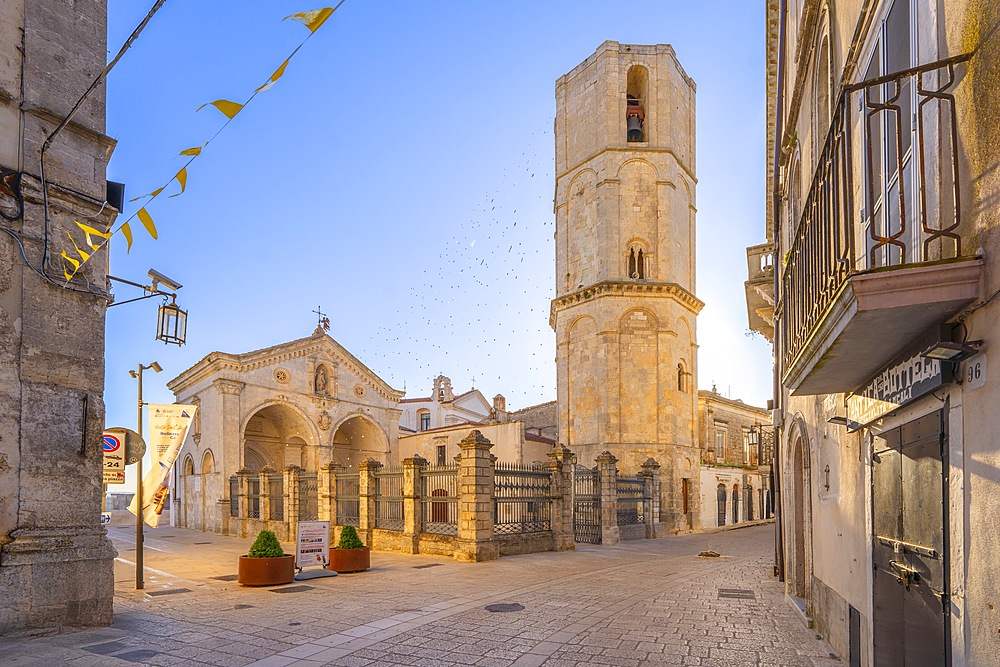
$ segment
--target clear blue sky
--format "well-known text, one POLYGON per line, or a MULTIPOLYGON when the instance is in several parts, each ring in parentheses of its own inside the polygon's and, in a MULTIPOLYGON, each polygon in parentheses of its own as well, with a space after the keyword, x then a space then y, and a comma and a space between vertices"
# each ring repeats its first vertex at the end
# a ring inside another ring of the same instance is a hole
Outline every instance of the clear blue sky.
MULTIPOLYGON (((698 296, 707 304, 698 320, 699 384, 761 406, 771 394, 770 347, 763 339, 748 337, 743 284, 746 277, 745 247, 764 241, 764 3, 739 0, 708 2, 422 2, 348 0, 294 57, 281 81, 250 104, 190 167, 186 193, 149 205, 161 237, 155 242, 137 228, 131 255, 120 237, 112 245, 110 273, 141 282, 150 266, 183 283, 178 302, 191 313, 186 347, 165 346, 154 340, 156 299, 109 309, 107 321, 107 424, 135 427, 135 384, 127 370, 157 360, 165 372, 145 376, 146 399, 172 403, 166 382, 211 351, 243 352, 310 335, 317 322, 312 310, 320 304, 332 321, 331 335, 394 387, 425 396, 436 373, 449 374, 458 392, 474 384, 488 396, 503 392, 512 409, 555 399, 554 334, 547 321, 553 291, 553 130, 555 80, 593 53, 603 41, 672 45, 697 87, 698 296)), ((297 0, 168 0, 108 79, 108 134, 118 141, 107 177, 126 183, 127 199, 163 185, 183 164, 178 151, 208 141, 225 119, 213 109, 194 110, 219 97, 243 102, 275 69, 309 31, 283 16, 323 6, 297 0)), ((115 53, 153 1, 110 0, 108 50, 115 53)), ((137 295, 131 288, 117 286, 119 301, 137 295)))

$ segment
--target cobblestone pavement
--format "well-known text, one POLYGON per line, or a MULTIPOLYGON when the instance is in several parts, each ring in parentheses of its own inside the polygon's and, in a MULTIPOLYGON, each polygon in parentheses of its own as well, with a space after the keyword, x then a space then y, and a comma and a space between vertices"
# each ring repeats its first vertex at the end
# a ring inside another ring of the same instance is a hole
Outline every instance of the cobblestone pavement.
POLYGON ((125 524, 108 529, 120 554, 117 564, 114 626, 46 636, 0 637, 5 666, 217 665, 230 667, 337 666, 423 666, 544 667, 669 665, 740 666, 752 665, 809 666, 843 665, 791 609, 771 572, 773 525, 624 543, 614 547, 579 545, 576 552, 526 555, 471 565, 439 557, 374 552, 369 572, 304 581, 273 589, 243 589, 234 582, 237 556, 245 553, 250 541, 167 527, 146 531, 146 589, 134 590, 134 532, 125 524), (706 548, 720 552, 721 558, 697 557, 706 548), (505 604, 510 611, 488 611, 487 605, 505 604))

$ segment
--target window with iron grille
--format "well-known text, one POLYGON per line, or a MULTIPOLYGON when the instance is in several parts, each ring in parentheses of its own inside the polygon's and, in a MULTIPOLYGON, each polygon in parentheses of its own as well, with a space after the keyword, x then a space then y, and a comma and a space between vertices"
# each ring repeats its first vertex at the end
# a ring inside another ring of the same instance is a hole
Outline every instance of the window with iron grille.
POLYGON ((240 493, 239 484, 239 478, 233 475, 230 479, 229 491, 230 497, 230 517, 239 517, 239 497, 240 493))
POLYGON ((284 521, 284 477, 282 473, 273 473, 268 475, 269 499, 269 519, 272 521, 284 521))
POLYGON ((260 478, 247 478, 247 496, 248 518, 260 519, 260 478))
POLYGON ((617 481, 617 525, 634 525, 644 523, 643 503, 645 483, 643 478, 632 478, 618 476, 617 481))

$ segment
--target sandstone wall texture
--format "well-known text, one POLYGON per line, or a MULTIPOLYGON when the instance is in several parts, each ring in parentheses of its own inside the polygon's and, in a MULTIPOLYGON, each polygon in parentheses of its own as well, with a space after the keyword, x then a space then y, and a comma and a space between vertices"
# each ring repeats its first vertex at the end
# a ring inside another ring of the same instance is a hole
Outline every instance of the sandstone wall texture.
POLYGON ((112 620, 114 550, 101 525, 104 356, 104 326, 107 301, 105 255, 87 263, 73 284, 65 285, 59 258, 69 231, 77 232, 73 219, 84 219, 98 229, 106 229, 117 212, 103 205, 106 193, 105 166, 115 143, 105 136, 105 94, 101 85, 51 144, 45 159, 48 216, 43 206, 40 152, 45 141, 106 64, 106 5, 99 0, 70 3, 6 0, 0 6, 0 166, 6 187, 0 189, 0 284, 0 591, 0 633, 106 624, 112 620))

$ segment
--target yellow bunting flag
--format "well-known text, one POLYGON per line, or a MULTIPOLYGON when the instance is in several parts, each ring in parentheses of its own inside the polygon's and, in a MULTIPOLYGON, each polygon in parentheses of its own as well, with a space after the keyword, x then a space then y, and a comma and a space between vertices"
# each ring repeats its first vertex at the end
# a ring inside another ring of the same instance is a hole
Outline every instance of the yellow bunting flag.
POLYGON ((95 236, 106 239, 112 236, 112 232, 102 232, 88 225, 81 223, 78 221, 74 221, 78 227, 79 227, 86 233, 86 243, 90 248, 95 250, 99 248, 101 244, 95 244, 92 240, 91 236, 95 236))
POLYGON ((282 20, 292 19, 305 25, 313 34, 329 17, 334 12, 334 8, 327 7, 317 10, 297 13, 286 17, 282 20))
POLYGON ((203 105, 196 110, 199 111, 210 104, 215 107, 226 116, 231 119, 241 111, 244 105, 227 100, 220 99, 203 105))
POLYGON ((83 251, 78 247, 71 235, 67 231, 67 235, 71 242, 73 246, 82 260, 82 262, 88 261, 90 257, 90 254, 83 251))
POLYGON ((180 170, 174 177, 179 183, 181 188, 180 192, 170 196, 172 198, 178 196, 184 192, 186 188, 187 172, 185 167, 180 170))
POLYGON ((64 276, 67 282, 69 282, 80 267, 81 263, 77 260, 69 256, 66 251, 62 251, 61 256, 66 262, 70 263, 73 267, 73 271, 72 273, 67 270, 64 263, 64 276))
POLYGON ((274 83, 278 81, 284 73, 290 59, 286 59, 282 64, 271 76, 268 82, 256 89, 255 93, 265 92, 271 88, 274 83))
POLYGON ((157 239, 158 237, 156 228, 152 219, 144 207, 137 212, 137 215, 147 231, 153 239, 157 239))
POLYGON ((180 152, 179 155, 184 156, 197 156, 201 154, 203 146, 198 146, 186 149, 180 152))
POLYGON ((127 242, 127 253, 130 252, 131 247, 132 243, 132 234, 130 226, 128 223, 124 223, 120 229, 127 242))

